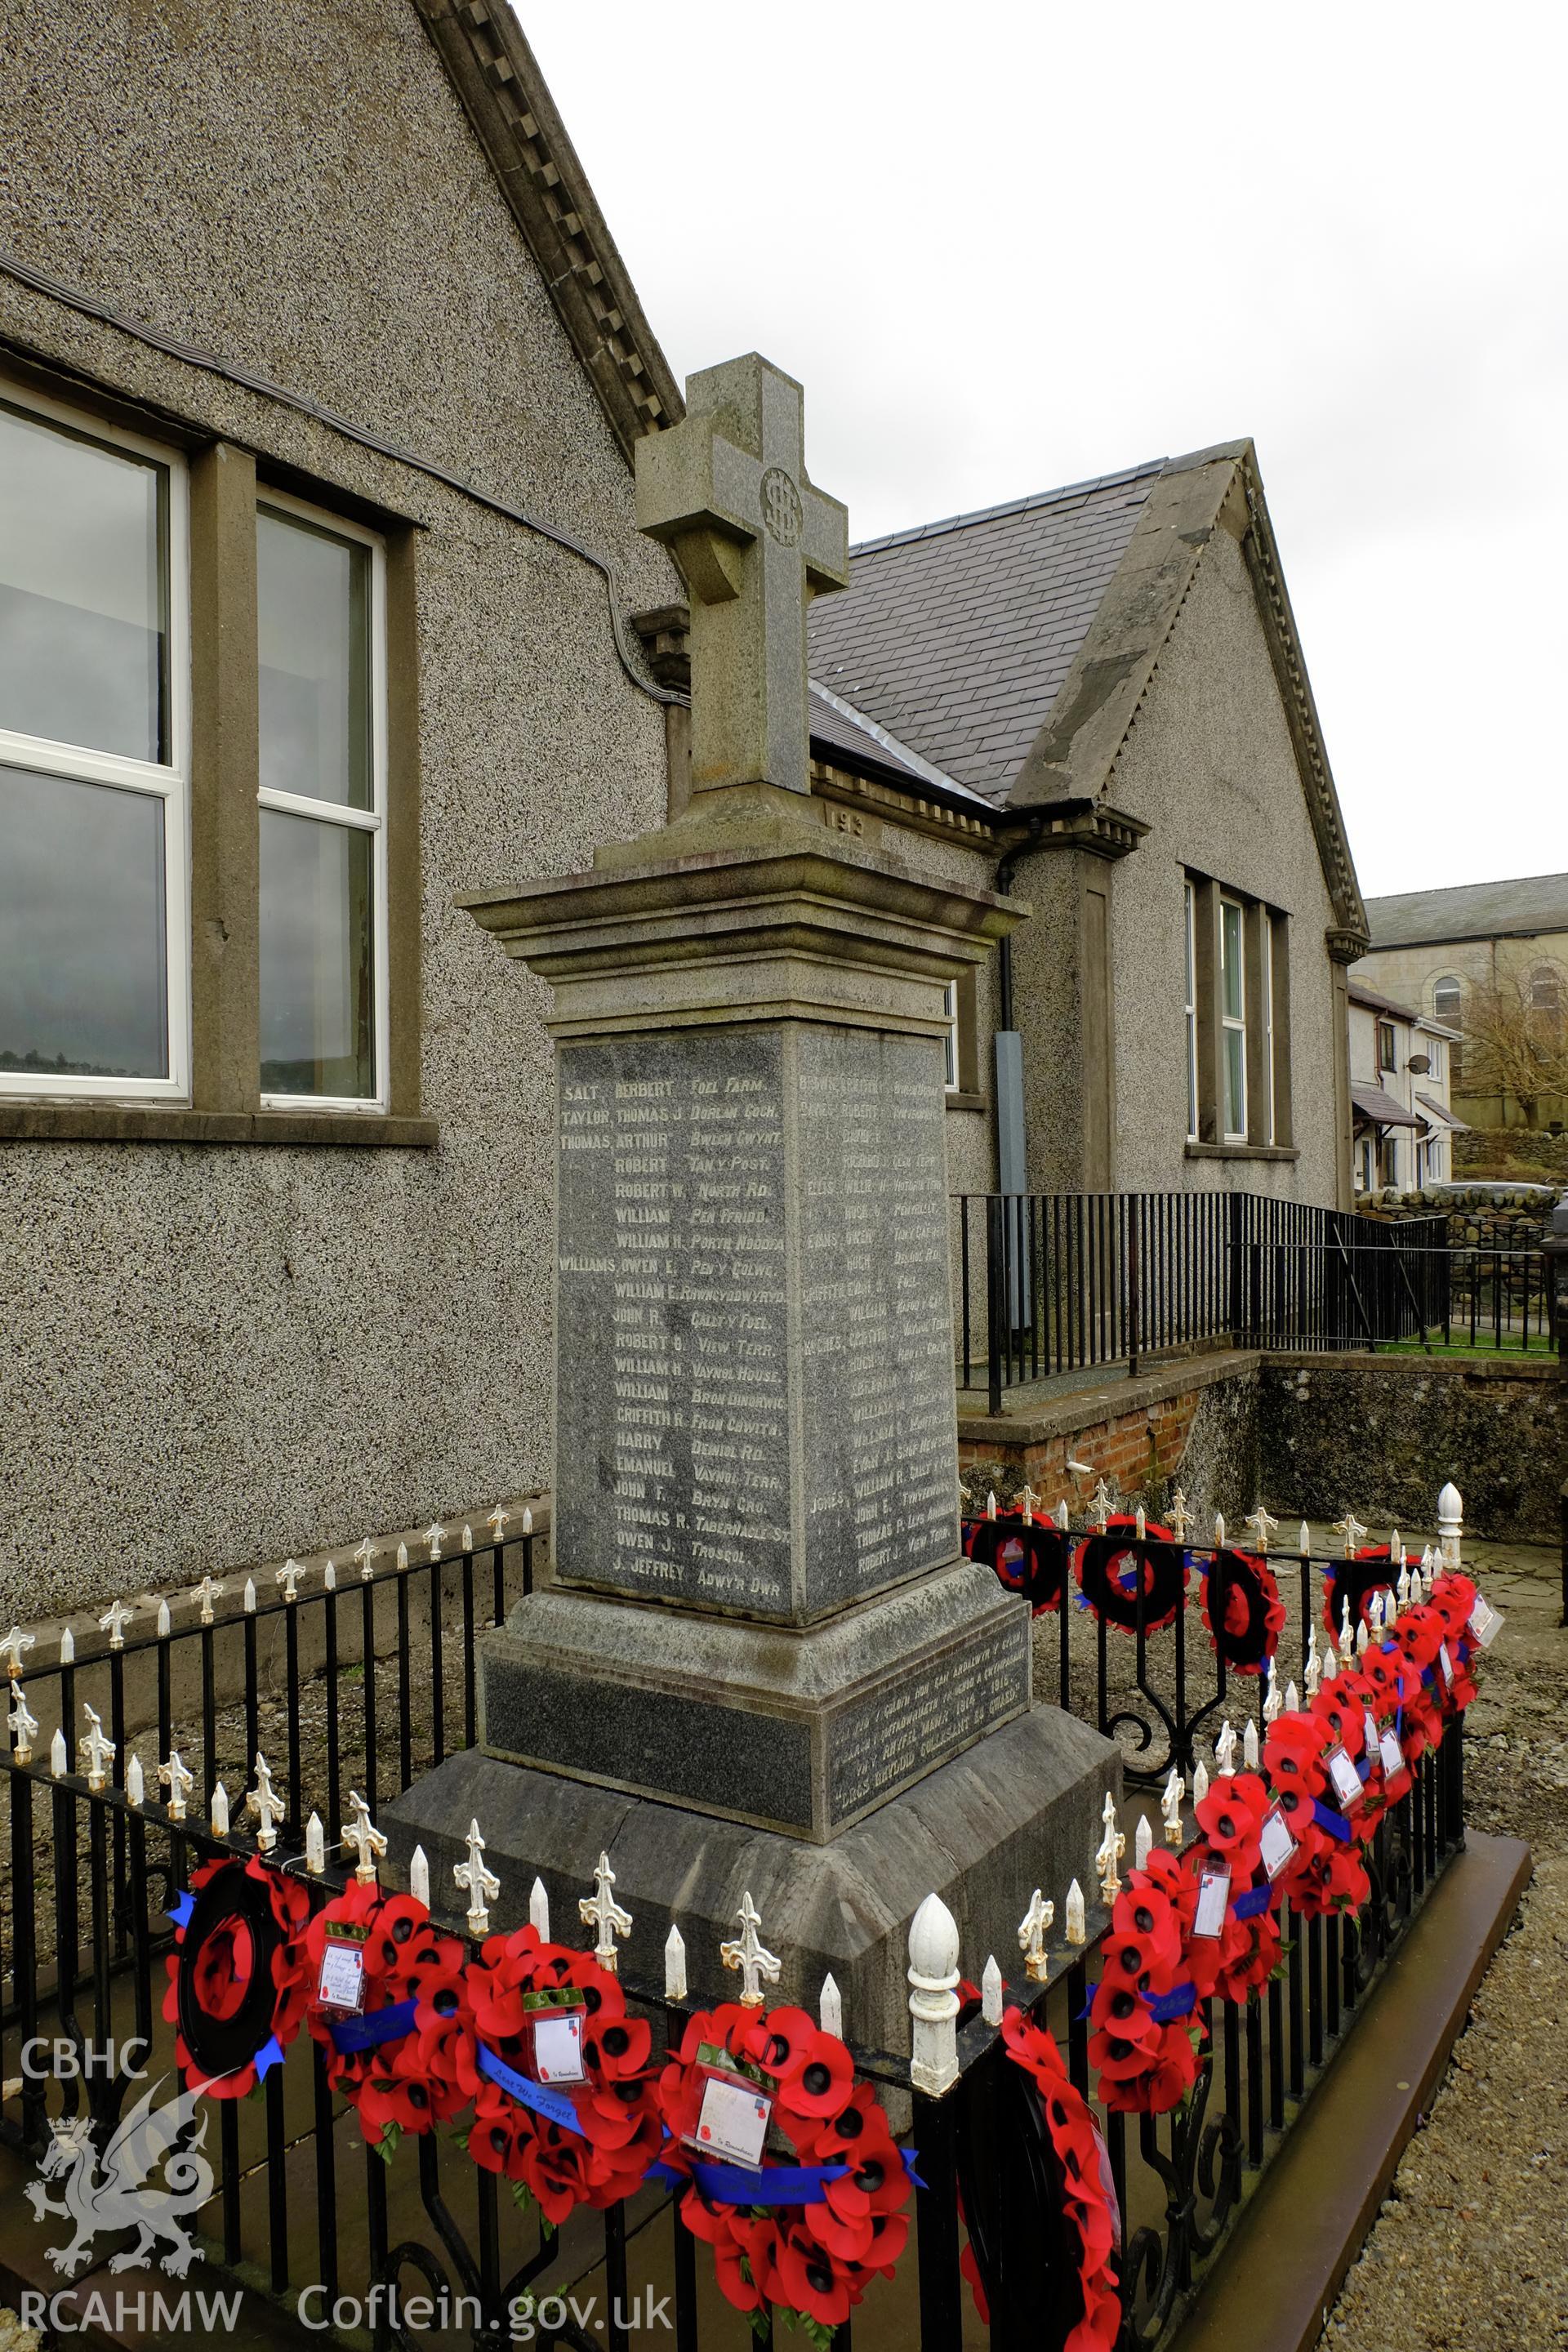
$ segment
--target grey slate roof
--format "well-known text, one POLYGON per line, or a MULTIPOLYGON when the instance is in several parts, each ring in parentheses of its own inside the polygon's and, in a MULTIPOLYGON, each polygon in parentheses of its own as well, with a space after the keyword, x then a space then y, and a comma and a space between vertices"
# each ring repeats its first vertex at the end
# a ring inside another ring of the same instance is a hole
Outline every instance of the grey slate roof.
MULTIPOLYGON (((1128 544, 1162 459, 1124 471, 861 543, 851 551, 851 586, 813 604, 810 627, 812 675, 956 780, 1001 803, 1048 713, 1128 544)), ((813 732, 818 731, 819 708, 813 704, 813 732)))
POLYGON ((1347 994, 1350 1001, 1365 1008, 1392 1014, 1412 1024, 1421 1019, 1418 1012, 1380 993, 1352 975, 1347 982, 1347 994))
POLYGON ((1372 950, 1568 929, 1568 872, 1367 898, 1372 950))

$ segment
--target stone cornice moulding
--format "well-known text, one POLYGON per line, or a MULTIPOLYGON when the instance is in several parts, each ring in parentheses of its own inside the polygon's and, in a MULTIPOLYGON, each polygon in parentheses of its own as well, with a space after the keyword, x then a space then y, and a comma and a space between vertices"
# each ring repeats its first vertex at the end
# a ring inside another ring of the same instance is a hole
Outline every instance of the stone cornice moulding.
POLYGON ((685 405, 529 44, 505 0, 416 0, 421 17, 493 169, 570 339, 598 394, 615 436, 628 462, 637 438, 681 419, 685 405))

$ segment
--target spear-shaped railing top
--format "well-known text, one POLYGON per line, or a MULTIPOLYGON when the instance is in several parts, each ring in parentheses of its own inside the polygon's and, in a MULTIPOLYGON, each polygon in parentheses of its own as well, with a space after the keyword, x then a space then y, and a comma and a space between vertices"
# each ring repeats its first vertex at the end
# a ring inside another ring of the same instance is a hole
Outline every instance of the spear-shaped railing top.
POLYGON ((36 1645, 36 1637, 15 1624, 0 1642, 0 1655, 5 1655, 10 1678, 15 1681, 22 1675, 25 1653, 36 1645))
POLYGON ((105 1735, 100 1717, 90 1705, 83 1703, 89 1728, 83 1743, 88 1767, 87 1780, 89 1790, 101 1792, 108 1785, 107 1767, 117 1754, 117 1745, 105 1735))
POLYGON ((10 1704, 9 1725, 14 1759, 20 1764, 31 1761, 33 1738, 39 1729, 39 1723, 27 1707, 22 1685, 19 1681, 10 1685, 10 1704))
POLYGON ((616 1902, 612 1892, 616 1880, 605 1850, 602 1851, 595 1867, 594 1895, 578 1899, 580 1922, 595 1929, 595 1955, 600 1965, 613 1974, 618 1973, 618 1955, 616 1948, 616 1938, 628 1937, 633 1924, 631 1915, 616 1902))
POLYGON ((133 1608, 117 1597, 103 1615, 97 1620, 100 1630, 109 1633, 110 1650, 121 1650, 124 1645, 124 1627, 136 1613, 133 1608))
POLYGON ((254 1761, 256 1782, 245 1800, 246 1813, 257 1821, 257 1844, 262 1852, 269 1851, 277 1841, 277 1828, 286 1815, 286 1803, 274 1790, 270 1771, 263 1752, 258 1748, 254 1761))
POLYGON ((484 1841, 476 1817, 471 1821, 466 1842, 467 1853, 465 1862, 454 1865, 453 1875, 458 1885, 468 1894, 467 1923, 470 1936, 478 1939, 489 1934, 489 1904, 500 1895, 500 1882, 483 1862, 484 1841))
POLYGON ((765 1999, 760 1987, 763 1979, 776 1984, 782 1973, 782 1962, 762 1945, 758 1934, 762 1919, 747 1889, 737 1915, 742 1927, 740 1937, 721 1944, 721 1959, 725 1968, 742 1972, 741 2005, 751 2008, 762 2007, 765 1999))
POLYGON ((340 1846, 344 1849, 353 1848, 356 1854, 354 1876, 357 1883, 374 1885, 377 1876, 377 1863, 387 1852, 387 1839, 373 1824, 365 1800, 359 1792, 350 1789, 351 1822, 340 1831, 340 1846))
POLYGON ((1045 1899, 1037 1886, 1033 1892, 1028 1908, 1017 1929, 1018 1943, 1025 1958, 1026 1974, 1031 1981, 1045 1983, 1047 1978, 1048 1964, 1045 1948, 1045 1937, 1055 1921, 1055 1904, 1045 1899))
POLYGON ((1252 1513, 1246 1517, 1244 1524, 1252 1537, 1255 1550, 1260 1554, 1267 1554, 1271 1536, 1279 1532, 1280 1524, 1260 1502, 1252 1513))

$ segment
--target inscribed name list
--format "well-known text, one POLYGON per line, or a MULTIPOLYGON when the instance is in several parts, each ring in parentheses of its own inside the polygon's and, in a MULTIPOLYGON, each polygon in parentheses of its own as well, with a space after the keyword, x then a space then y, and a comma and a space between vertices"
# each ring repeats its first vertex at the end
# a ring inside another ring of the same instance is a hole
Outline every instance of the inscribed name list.
POLYGON ((958 1546, 941 1052, 931 1041, 805 1027, 792 1032, 699 1033, 565 1047, 562 1053, 558 1301, 561 1334, 557 1555, 563 1578, 607 1583, 628 1592, 765 1616, 816 1616, 954 1558, 958 1546))
POLYGON ((780 1617, 791 1613, 791 1521, 782 1043, 777 1034, 709 1033, 564 1046, 560 1058, 557 1558, 565 1578, 604 1582, 635 1594, 780 1617))

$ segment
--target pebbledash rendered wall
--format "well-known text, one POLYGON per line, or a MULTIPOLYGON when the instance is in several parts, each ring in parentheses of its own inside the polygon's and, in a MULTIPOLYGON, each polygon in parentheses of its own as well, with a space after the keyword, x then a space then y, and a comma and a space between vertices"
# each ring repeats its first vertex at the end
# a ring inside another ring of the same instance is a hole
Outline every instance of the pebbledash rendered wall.
POLYGON ((1216 526, 1110 782, 1110 801, 1152 827, 1137 849, 1115 866, 1112 896, 1116 997, 1117 1189, 1250 1190, 1305 1202, 1334 1205, 1339 1180, 1335 1104, 1336 996, 1323 935, 1335 919, 1247 562, 1232 533, 1216 526), (1185 867, 1289 914, 1291 1102, 1298 1159, 1186 1157, 1184 917, 1185 867))
MULTIPOLYGON (((555 546, 295 414, 146 348, 0 276, 0 339, 202 429, 416 521, 423 877, 423 1111, 439 1123, 433 1150, 0 1141, 0 1225, 7 1322, 0 1389, 0 1622, 49 1612, 479 1507, 549 1479, 552 1078, 542 990, 450 906, 453 892, 586 866, 597 843, 659 823, 668 793, 662 711, 631 687, 615 657, 601 576, 555 546)), ((635 530, 629 471, 415 9, 406 0, 205 0, 202 7, 94 9, 11 10, 0 96, 0 247, 135 316, 310 395, 576 535, 616 563, 629 610, 670 602, 679 583, 663 553, 635 530)))

